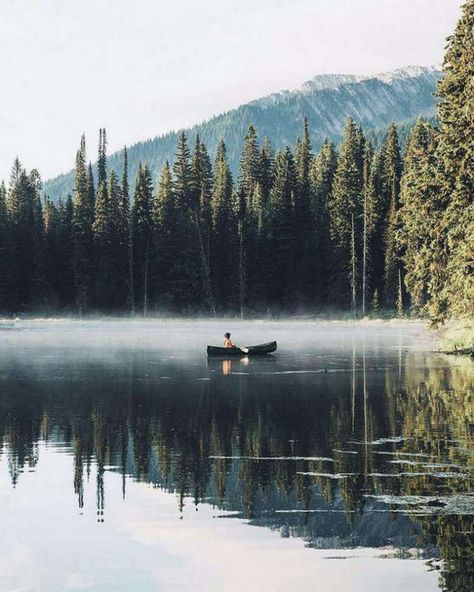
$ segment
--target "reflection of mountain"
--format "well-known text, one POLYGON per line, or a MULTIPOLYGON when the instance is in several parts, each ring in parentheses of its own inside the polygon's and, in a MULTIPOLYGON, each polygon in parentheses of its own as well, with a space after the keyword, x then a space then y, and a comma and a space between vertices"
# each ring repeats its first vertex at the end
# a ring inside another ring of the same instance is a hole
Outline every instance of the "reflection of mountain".
POLYGON ((404 353, 386 358, 353 351, 353 366, 326 371, 326 362, 309 371, 280 368, 278 361, 234 362, 230 373, 212 363, 209 368, 179 367, 171 361, 159 363, 137 353, 113 363, 71 361, 53 372, 46 362, 15 365, 12 359, 0 361, 3 394, 0 400, 0 436, 9 459, 12 482, 17 483, 23 467, 36 465, 38 441, 69 443, 74 460, 74 487, 80 506, 88 501, 83 499, 83 482, 93 463, 97 468, 97 500, 99 519, 104 511, 103 484, 110 469, 126 474, 177 494, 182 503, 190 495, 197 505, 204 500, 248 518, 254 524, 280 530, 282 535, 303 537, 311 547, 391 546, 403 550, 418 548, 421 555, 444 558, 444 589, 455 591, 472 589, 473 577, 468 568, 474 558, 472 527, 473 504, 470 492, 473 471, 472 440, 473 407, 469 381, 471 368, 435 366, 431 357, 404 353))

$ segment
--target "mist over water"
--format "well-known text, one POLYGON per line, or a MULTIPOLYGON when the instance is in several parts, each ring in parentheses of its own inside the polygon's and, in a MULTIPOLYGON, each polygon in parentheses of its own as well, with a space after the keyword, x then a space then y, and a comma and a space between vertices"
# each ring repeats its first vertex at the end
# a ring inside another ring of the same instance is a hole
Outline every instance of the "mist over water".
POLYGON ((60 321, 22 321, 0 332, 0 502, 5 509, 0 540, 0 590, 288 590, 313 590, 316 580, 328 591, 439 590, 462 592, 473 589, 474 441, 473 367, 471 360, 451 359, 431 352, 436 345, 421 323, 357 323, 294 321, 177 320, 60 321), (279 348, 273 356, 232 360, 206 359, 205 345, 220 345, 227 330, 238 345, 252 345, 276 339, 279 348))

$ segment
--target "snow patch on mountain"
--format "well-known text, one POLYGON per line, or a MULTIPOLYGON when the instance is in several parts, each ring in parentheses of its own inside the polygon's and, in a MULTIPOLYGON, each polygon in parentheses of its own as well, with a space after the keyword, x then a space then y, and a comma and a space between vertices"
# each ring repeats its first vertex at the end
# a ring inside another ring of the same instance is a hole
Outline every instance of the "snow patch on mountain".
POLYGON ((257 105, 264 107, 269 107, 278 103, 285 102, 298 95, 308 95, 319 91, 332 90, 337 90, 345 86, 373 80, 377 81, 390 85, 410 79, 415 79, 424 78, 435 84, 441 75, 440 67, 434 66, 415 66, 414 65, 376 74, 363 75, 361 74, 318 74, 313 78, 303 83, 299 88, 292 90, 283 90, 266 96, 251 102, 250 104, 257 105))

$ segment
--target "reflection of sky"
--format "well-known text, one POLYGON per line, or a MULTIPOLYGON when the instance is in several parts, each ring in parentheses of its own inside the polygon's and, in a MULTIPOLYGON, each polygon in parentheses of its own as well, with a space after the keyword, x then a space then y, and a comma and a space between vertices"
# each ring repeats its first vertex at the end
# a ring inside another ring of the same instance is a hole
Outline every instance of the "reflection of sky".
POLYGON ((15 489, 12 488, 5 454, 0 457, 0 504, 2 508, 0 547, 0 592, 58 592, 64 590, 86 590, 106 592, 137 592, 154 590, 239 591, 323 590, 327 592, 396 592, 402 590, 437 591, 437 572, 428 572, 424 561, 381 558, 387 551, 364 549, 331 551, 308 549, 300 539, 280 538, 279 533, 247 525, 242 519, 222 520, 218 517, 222 512, 202 503, 197 512, 191 500, 186 503, 181 521, 176 496, 153 488, 147 484, 128 481, 126 499, 122 499, 121 475, 107 472, 105 478, 105 514, 103 523, 97 523, 95 473, 93 469, 89 482, 85 481, 85 507, 80 511, 72 486, 73 472, 72 456, 58 453, 53 447, 40 446, 40 459, 35 471, 23 473, 15 489))

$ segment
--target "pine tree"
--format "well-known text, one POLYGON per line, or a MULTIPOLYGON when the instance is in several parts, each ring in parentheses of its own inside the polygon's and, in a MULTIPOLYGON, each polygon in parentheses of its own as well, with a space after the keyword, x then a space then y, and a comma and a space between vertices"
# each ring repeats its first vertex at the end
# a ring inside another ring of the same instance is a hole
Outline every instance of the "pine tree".
POLYGON ((257 256, 258 249, 257 244, 258 222, 261 216, 261 202, 256 201, 256 197, 262 198, 261 190, 256 189, 261 180, 261 156, 255 129, 251 124, 246 134, 240 161, 239 183, 237 195, 238 228, 239 244, 239 290, 240 312, 243 317, 246 306, 254 306, 258 305, 254 287, 258 284, 258 277, 261 272, 261 264, 257 256))
POLYGON ((107 144, 106 131, 103 127, 99 131, 99 138, 98 159, 97 164, 98 182, 98 187, 103 183, 107 183, 107 161, 106 150, 107 144))
POLYGON ((402 173, 402 162, 396 125, 392 124, 388 128, 386 140, 384 146, 384 160, 383 179, 387 196, 388 212, 387 225, 385 235, 385 262, 384 277, 385 281, 384 296, 385 306, 389 309, 395 309, 398 298, 403 298, 403 293, 399 297, 400 284, 399 280, 400 276, 404 277, 404 271, 402 267, 402 258, 396 238, 399 227, 399 219, 400 181, 402 173))
POLYGON ((108 189, 105 181, 101 181, 98 187, 93 228, 94 251, 95 257, 95 302, 98 310, 111 310, 111 296, 110 291, 113 280, 111 260, 111 230, 109 210, 109 202, 108 189))
POLYGON ((32 169, 29 175, 29 179, 31 194, 31 199, 33 214, 32 240, 34 245, 32 277, 32 292, 30 300, 30 306, 37 308, 41 308, 48 304, 49 290, 46 279, 46 262, 45 258, 46 254, 45 235, 43 209, 41 201, 41 191, 43 187, 40 175, 36 169, 32 169))
POLYGON ((117 302, 118 306, 123 307, 130 306, 131 300, 131 288, 130 284, 132 265, 130 250, 130 206, 128 176, 128 159, 127 150, 125 146, 123 157, 123 165, 121 183, 120 185, 114 171, 114 176, 110 172, 109 181, 109 192, 112 204, 117 213, 117 217, 114 226, 117 255, 117 302))
POLYGON ((40 198, 41 183, 38 172, 34 170, 28 175, 17 158, 16 158, 12 171, 10 186, 7 198, 8 210, 8 215, 11 225, 11 269, 12 303, 20 310, 26 310, 34 306, 41 306, 45 304, 46 294, 46 282, 44 260, 44 232, 42 208, 40 198))
POLYGON ((364 148, 360 129, 350 118, 347 123, 339 154, 337 167, 334 179, 331 199, 329 205, 331 238, 333 243, 332 264, 329 296, 332 302, 343 307, 349 307, 352 300, 352 288, 355 287, 357 301, 359 297, 359 266, 353 267, 353 254, 360 260, 362 232, 363 178, 363 152, 364 148), (354 240, 354 254, 352 250, 352 236, 354 240))
POLYGON ((56 308, 60 308, 61 305, 56 284, 57 275, 58 235, 60 226, 58 209, 54 203, 46 195, 44 199, 44 221, 45 231, 46 253, 46 275, 48 284, 51 288, 52 292, 51 299, 51 304, 56 308))
POLYGON ((295 254, 297 245, 295 219, 295 192, 298 191, 297 178, 293 156, 288 146, 283 152, 277 152, 275 159, 275 172, 274 181, 270 196, 268 231, 269 244, 272 255, 270 264, 269 285, 269 297, 275 305, 287 309, 295 298, 294 268, 295 254))
POLYGON ((93 215, 95 211, 95 204, 96 194, 94 178, 92 164, 89 162, 87 174, 87 193, 88 207, 92 215, 91 221, 93 221, 93 215))
POLYGON ((65 204, 60 198, 55 205, 46 195, 44 208, 46 255, 46 272, 47 282, 52 294, 52 303, 56 308, 65 309, 72 308, 74 301, 74 287, 73 266, 72 224, 73 206, 70 196, 65 204))
POLYGON ((474 309, 474 238, 473 234, 474 220, 474 120, 472 116, 474 109, 474 0, 467 0, 462 7, 462 13, 453 35, 449 38, 447 50, 443 66, 443 77, 438 87, 440 131, 437 155, 440 172, 440 190, 444 200, 439 209, 446 208, 442 218, 441 233, 437 245, 435 274, 443 284, 443 289, 436 293, 432 293, 430 306, 432 314, 439 319, 448 316, 471 316, 474 309))
POLYGON ((156 258, 153 263, 155 271, 153 279, 153 291, 155 302, 168 309, 175 307, 174 296, 175 286, 179 284, 178 269, 174 263, 178 247, 177 243, 178 233, 177 229, 178 221, 178 216, 172 182, 172 171, 167 161, 161 169, 156 192, 153 201, 153 218, 157 231, 154 238, 156 258))
POLYGON ((133 243, 131 233, 131 216, 128 171, 128 153, 126 145, 123 151, 123 163, 121 189, 121 214, 120 219, 121 231, 120 231, 123 244, 122 250, 126 253, 123 263, 123 277, 126 278, 125 283, 127 291, 126 301, 129 307, 130 312, 133 317, 134 313, 134 304, 135 306, 134 289, 133 258, 133 243))
POLYGON ((173 299, 178 309, 183 310, 189 310, 203 307, 204 301, 206 296, 203 291, 203 273, 204 275, 202 249, 196 247, 200 242, 198 227, 200 212, 200 203, 195 201, 196 196, 193 192, 192 175, 189 150, 187 144, 186 136, 183 131, 179 136, 177 150, 173 167, 173 191, 177 214, 177 221, 175 238, 177 249, 174 262, 179 280, 173 288, 173 299))
POLYGON ((101 183, 97 194, 95 220, 93 225, 94 239, 94 249, 96 260, 95 274, 96 298, 96 303, 99 308, 105 311, 117 310, 125 305, 128 293, 127 287, 128 277, 127 271, 128 247, 128 210, 123 212, 122 191, 117 179, 116 173, 112 170, 109 177, 109 184, 101 183))
POLYGON ((94 216, 94 210, 92 206, 91 183, 91 176, 86 174, 85 159, 85 137, 82 135, 80 148, 77 152, 75 169, 73 227, 72 231, 73 237, 73 262, 76 303, 81 316, 91 304, 92 296, 93 272, 93 236, 92 227, 94 216))
POLYGON ((328 205, 331 200, 333 182, 337 164, 337 155, 334 145, 326 139, 319 153, 313 160, 310 173, 311 191, 311 203, 312 217, 314 221, 314 239, 315 243, 314 252, 313 270, 314 302, 315 306, 320 307, 327 303, 327 289, 330 261, 330 227, 328 205))
POLYGON ((212 167, 206 148, 197 135, 195 149, 191 161, 191 190, 193 194, 193 200, 195 211, 193 216, 195 222, 201 261, 200 262, 202 281, 202 289, 206 299, 208 308, 211 314, 215 315, 215 304, 211 281, 210 270, 210 242, 211 220, 211 201, 213 180, 212 167))
POLYGON ((152 206, 153 189, 151 176, 147 164, 143 167, 140 162, 137 175, 134 198, 131 214, 131 232, 133 248, 133 278, 135 289, 135 304, 142 308, 143 316, 147 316, 149 307, 150 274, 151 251, 153 242, 154 224, 152 206))
POLYGON ((5 312, 9 309, 12 301, 11 286, 11 260, 12 256, 11 249, 11 239, 9 214, 7 208, 7 194, 4 182, 0 183, 0 279, 0 311, 5 312))
POLYGON ((214 169, 215 178, 211 203, 212 217, 211 264, 214 291, 218 310, 223 313, 236 307, 235 291, 238 284, 237 271, 238 266, 237 243, 236 239, 237 233, 237 222, 233 204, 233 182, 227 158, 225 143, 221 140, 218 146, 214 169))
POLYGON ((313 156, 311 150, 307 118, 304 117, 303 137, 298 140, 295 153, 296 175, 296 190, 294 196, 294 208, 295 224, 298 231, 298 239, 294 253, 295 277, 294 275, 296 297, 299 303, 306 306, 314 301, 315 293, 314 279, 315 260, 317 256, 315 227, 311 209, 311 190, 310 173, 313 156))
POLYGON ((266 210, 271 189, 273 185, 273 173, 274 159, 271 144, 269 139, 265 138, 262 145, 260 156, 260 171, 259 180, 262 196, 262 206, 264 210, 266 210))
POLYGON ((367 310, 367 302, 371 273, 371 237, 374 227, 374 219, 372 186, 373 149, 370 142, 366 142, 363 167, 363 227, 362 231, 363 235, 362 242, 362 285, 361 289, 362 295, 362 315, 365 317, 367 310))
POLYGON ((372 294, 377 290, 377 294, 383 293, 384 287, 385 261, 385 245, 388 211, 388 202, 389 198, 384 181, 385 152, 382 146, 373 153, 372 160, 369 164, 370 155, 367 149, 364 167, 364 203, 367 210, 367 226, 368 276, 366 280, 366 295, 372 294))
POLYGON ((404 173, 402 178, 399 216, 401 225, 396 238, 402 247, 402 256, 407 272, 405 280, 411 299, 413 309, 415 313, 430 312, 430 303, 442 288, 438 265, 438 252, 442 224, 443 200, 440 194, 437 173, 436 149, 438 141, 438 133, 427 121, 419 120, 413 129, 406 148, 404 173))

